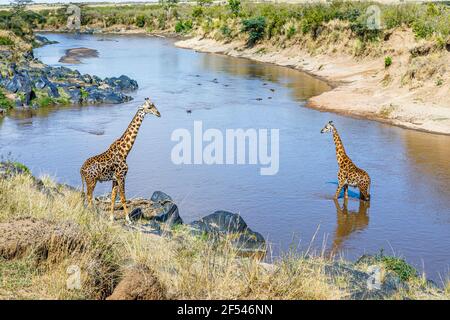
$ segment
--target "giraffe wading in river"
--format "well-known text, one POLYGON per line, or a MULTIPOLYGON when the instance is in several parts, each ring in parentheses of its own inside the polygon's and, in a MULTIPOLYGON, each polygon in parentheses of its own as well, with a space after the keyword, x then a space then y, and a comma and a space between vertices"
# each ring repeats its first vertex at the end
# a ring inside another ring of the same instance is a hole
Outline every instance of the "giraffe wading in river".
POLYGON ((348 199, 348 187, 350 186, 359 188, 360 194, 360 200, 370 201, 370 196, 369 192, 370 188, 370 178, 367 172, 357 167, 347 155, 340 137, 332 121, 329 121, 321 131, 321 133, 329 132, 333 132, 333 138, 336 148, 336 155, 339 168, 338 175, 338 186, 334 198, 337 199, 340 193, 342 188, 344 188, 344 197, 348 199))
POLYGON ((160 118, 160 113, 152 102, 146 97, 144 104, 139 107, 135 115, 122 136, 113 143, 110 146, 105 152, 87 159, 82 166, 80 171, 82 183, 82 192, 84 192, 84 184, 86 182, 88 206, 92 205, 93 192, 97 182, 112 181, 111 204, 111 210, 110 219, 114 221, 114 206, 118 190, 121 202, 123 206, 127 222, 130 222, 126 205, 125 188, 125 178, 128 170, 128 166, 126 162, 127 157, 132 148, 143 120, 146 114, 152 114, 160 118))

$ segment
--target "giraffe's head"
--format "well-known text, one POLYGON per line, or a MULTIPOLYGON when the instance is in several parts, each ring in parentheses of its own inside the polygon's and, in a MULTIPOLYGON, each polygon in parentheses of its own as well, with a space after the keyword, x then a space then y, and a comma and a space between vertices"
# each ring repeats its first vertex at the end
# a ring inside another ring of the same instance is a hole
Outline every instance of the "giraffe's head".
POLYGON ((151 102, 149 98, 145 98, 145 102, 144 103, 139 109, 143 111, 144 111, 145 114, 152 114, 158 117, 162 116, 156 107, 153 102, 151 102))
POLYGON ((332 121, 329 121, 324 127, 321 131, 321 133, 332 132, 334 129, 334 125, 332 121))

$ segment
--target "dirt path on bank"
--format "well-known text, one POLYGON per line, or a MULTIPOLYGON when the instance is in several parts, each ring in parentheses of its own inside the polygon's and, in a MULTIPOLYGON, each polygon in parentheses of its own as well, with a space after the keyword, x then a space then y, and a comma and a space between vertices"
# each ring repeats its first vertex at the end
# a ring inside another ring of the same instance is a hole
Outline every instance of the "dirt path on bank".
POLYGON ((294 68, 324 79, 333 85, 333 89, 318 96, 308 99, 308 106, 315 109, 375 120, 411 129, 442 134, 450 134, 450 72, 445 66, 450 65, 450 52, 445 52, 428 56, 426 61, 416 66, 411 61, 411 50, 418 46, 412 35, 404 32, 392 35, 387 45, 393 64, 385 69, 384 57, 357 59, 348 55, 335 54, 331 55, 323 54, 312 56, 306 52, 299 46, 292 46, 282 49, 266 43, 247 49, 243 41, 236 41, 225 43, 211 39, 196 37, 176 42, 176 46, 203 52, 226 54, 235 57, 241 57, 263 62, 294 68), (406 75, 412 74, 409 84, 404 84, 406 75), (441 72, 436 76, 435 70, 441 72), (427 71, 431 75, 427 79, 427 71))

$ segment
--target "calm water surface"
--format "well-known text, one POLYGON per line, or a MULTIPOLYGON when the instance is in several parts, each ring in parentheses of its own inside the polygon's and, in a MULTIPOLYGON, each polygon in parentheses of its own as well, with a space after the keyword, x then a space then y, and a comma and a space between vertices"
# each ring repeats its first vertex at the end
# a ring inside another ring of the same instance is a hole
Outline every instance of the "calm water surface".
MULTIPOLYGON (((125 104, 38 110, 30 114, 15 114, 0 121, 0 155, 12 154, 14 158, 27 164, 36 175, 48 174, 65 183, 80 186, 79 168, 85 159, 104 150, 121 135, 144 97, 151 96, 163 115, 159 119, 150 116, 145 119, 134 147, 128 159, 127 195, 148 197, 156 190, 164 190, 178 202, 184 221, 191 221, 221 209, 240 213, 252 229, 259 231, 272 242, 274 256, 293 246, 304 250, 311 244, 315 249, 339 252, 346 258, 353 259, 364 253, 377 253, 380 249, 403 257, 438 281, 450 271, 450 137, 420 133, 368 121, 353 119, 307 109, 304 105, 307 98, 328 89, 326 84, 294 70, 218 55, 206 54, 175 48, 170 40, 142 37, 69 35, 51 34, 49 38, 60 43, 37 49, 35 54, 46 63, 56 65, 66 49, 83 46, 99 50, 99 58, 86 60, 80 65, 70 67, 103 77, 125 74, 137 80, 141 88, 133 94, 135 100, 125 104), (258 166, 250 165, 209 166, 205 165, 177 166, 171 162, 170 153, 175 143, 170 140, 172 131, 178 128, 193 129, 194 120, 202 120, 204 128, 230 129, 237 128, 280 128, 280 169, 276 176, 260 176, 258 166), (347 210, 336 206, 332 199, 335 189, 337 166, 332 135, 321 135, 320 130, 331 118, 336 123, 348 153, 355 163, 369 172, 372 180, 370 207, 360 206, 359 201, 350 198, 347 210)), ((97 185, 96 194, 110 192, 110 183, 97 185)))

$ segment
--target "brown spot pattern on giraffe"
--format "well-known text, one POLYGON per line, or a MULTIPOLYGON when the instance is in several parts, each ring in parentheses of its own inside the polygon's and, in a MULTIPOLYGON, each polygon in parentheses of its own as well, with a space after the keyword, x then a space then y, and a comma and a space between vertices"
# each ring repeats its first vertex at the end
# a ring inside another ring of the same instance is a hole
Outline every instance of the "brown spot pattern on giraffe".
POLYGON ((344 188, 346 199, 348 196, 348 186, 357 187, 360 191, 360 198, 367 201, 370 200, 370 196, 369 191, 371 182, 370 177, 366 171, 357 167, 347 155, 344 148, 343 144, 337 131, 333 124, 329 123, 332 129, 333 134, 333 138, 336 148, 336 156, 339 167, 338 176, 338 187, 335 194, 335 198, 338 198, 342 188, 344 188))
POLYGON ((92 205, 92 196, 97 182, 112 181, 111 204, 111 219, 113 217, 114 204, 118 190, 120 197, 127 218, 128 220, 128 211, 126 206, 125 189, 125 180, 128 170, 126 159, 134 144, 139 129, 146 114, 151 113, 159 117, 161 115, 153 103, 147 98, 142 106, 138 110, 122 136, 113 143, 110 146, 105 152, 87 159, 81 167, 80 172, 84 190, 84 183, 86 181, 88 205, 92 205))

